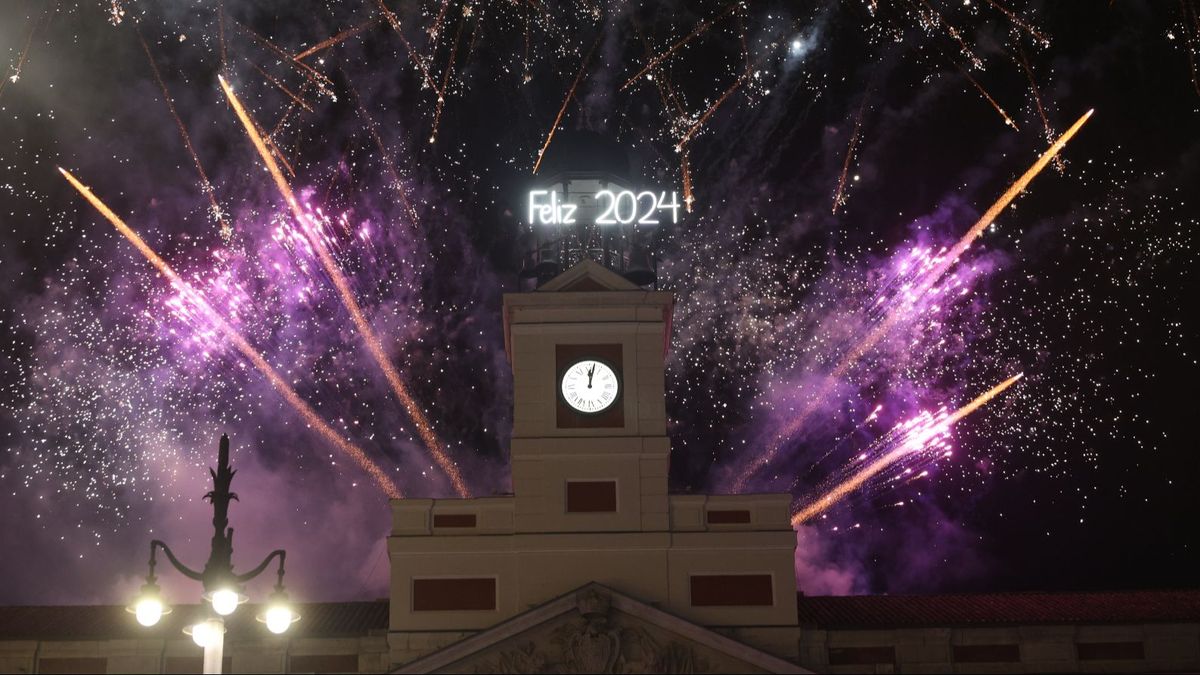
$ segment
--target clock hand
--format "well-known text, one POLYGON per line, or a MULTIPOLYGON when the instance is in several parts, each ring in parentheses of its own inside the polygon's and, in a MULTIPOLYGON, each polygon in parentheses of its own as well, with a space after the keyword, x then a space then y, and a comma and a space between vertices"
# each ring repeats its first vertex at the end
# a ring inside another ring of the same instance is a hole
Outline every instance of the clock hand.
POLYGON ((595 369, 595 365, 593 364, 588 371, 588 388, 592 388, 592 381, 595 369))

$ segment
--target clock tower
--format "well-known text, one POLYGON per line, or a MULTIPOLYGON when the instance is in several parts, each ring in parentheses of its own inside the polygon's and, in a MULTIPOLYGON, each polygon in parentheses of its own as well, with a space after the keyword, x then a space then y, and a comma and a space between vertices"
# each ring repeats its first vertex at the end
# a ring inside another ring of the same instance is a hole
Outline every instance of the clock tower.
POLYGON ((697 626, 714 627, 779 656, 793 659, 797 616, 794 571, 795 532, 790 527, 788 494, 718 495, 668 494, 670 443, 667 433, 665 401, 665 360, 670 340, 673 294, 642 289, 599 263, 586 259, 531 292, 506 294, 503 307, 505 347, 513 375, 513 426, 510 455, 513 495, 468 499, 401 499, 392 501, 390 636, 394 662, 403 663, 472 633, 501 629, 533 609, 591 584, 598 584, 697 626))

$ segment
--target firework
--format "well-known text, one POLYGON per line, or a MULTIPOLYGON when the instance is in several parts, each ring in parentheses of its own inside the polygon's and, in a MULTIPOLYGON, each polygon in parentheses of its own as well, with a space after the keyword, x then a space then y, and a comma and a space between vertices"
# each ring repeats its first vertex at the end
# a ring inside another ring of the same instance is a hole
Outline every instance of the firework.
POLYGON ((272 76, 255 63, 251 62, 252 68, 260 74, 265 79, 281 91, 294 103, 309 112, 313 112, 313 108, 306 102, 293 92, 281 82, 272 76))
POLYGON ((696 37, 704 33, 715 23, 731 13, 739 7, 741 3, 733 2, 716 16, 698 23, 688 35, 675 43, 665 51, 657 56, 650 59, 644 67, 631 77, 620 87, 620 91, 624 90, 667 59, 679 49, 696 37))
POLYGON ((818 402, 828 395, 837 380, 841 378, 897 324, 910 317, 913 308, 957 261, 971 244, 1027 186, 1065 146, 1095 111, 1089 110, 1047 149, 1031 167, 1006 190, 955 245, 924 273, 913 289, 905 295, 905 299, 885 315, 866 336, 851 348, 820 387, 814 397, 774 440, 766 451, 754 457, 747 468, 743 470, 734 483, 734 491, 741 492, 754 474, 772 461, 783 443, 805 425, 816 409, 818 402))
POLYGON ((400 376, 359 306, 347 281, 323 243, 309 232, 309 228, 304 226, 310 220, 303 210, 265 145, 253 122, 224 78, 218 77, 227 98, 273 178, 278 189, 297 221, 309 238, 313 248, 330 278, 372 356, 382 370, 393 391, 413 422, 419 434, 440 468, 450 479, 459 495, 467 498, 469 492, 457 467, 448 457, 443 445, 423 412, 409 393, 400 376))
POLYGON ((255 348, 214 309, 205 297, 184 280, 134 231, 90 190, 65 169, 58 169, 71 185, 153 264, 156 269, 218 328, 304 419, 306 423, 332 444, 348 455, 357 465, 371 476, 382 491, 390 498, 401 498, 402 494, 389 476, 359 448, 343 438, 316 413, 275 370, 255 348))
POLYGON ((192 143, 191 138, 176 109, 173 100, 161 75, 156 62, 135 21, 134 28, 160 90, 178 131, 198 173, 202 184, 202 190, 209 201, 211 209, 210 213, 220 226, 220 234, 227 243, 232 236, 232 228, 225 219, 224 214, 215 197, 215 190, 206 172, 192 143))
POLYGON ((398 171, 394 157, 387 149, 375 121, 366 109, 357 91, 350 79, 349 74, 343 71, 348 88, 355 103, 357 111, 365 127, 372 138, 389 173, 391 180, 391 185, 404 210, 409 214, 411 226, 419 223, 418 214, 407 193, 404 183, 398 171))
MULTIPOLYGON (((1047 141, 1053 139, 1054 133, 1049 121, 1034 74, 1022 47, 1017 43, 1018 62, 1027 78, 1037 111, 1042 122, 1047 141)), ((1060 174, 1065 172, 1065 163, 1061 156, 1056 156, 1053 161, 1055 168, 1060 174)))
POLYGON ((680 141, 676 145, 676 152, 682 152, 683 148, 694 135, 715 112, 734 92, 738 90, 753 73, 757 65, 757 59, 755 64, 750 64, 742 75, 718 98, 710 106, 684 134, 680 141))
POLYGON ((424 86, 431 89, 436 92, 437 88, 423 60, 418 56, 410 43, 404 35, 398 17, 384 4, 384 0, 377 0, 377 4, 381 12, 390 25, 401 40, 406 49, 411 61, 418 69, 422 73, 424 86))
POLYGON ((889 442, 881 444, 888 448, 884 453, 861 468, 855 469, 851 475, 799 510, 792 517, 792 526, 798 526, 823 512, 881 472, 897 463, 916 456, 927 455, 931 449, 934 454, 939 454, 944 447, 943 441, 954 424, 987 403, 1022 378, 1020 373, 1003 381, 953 413, 941 412, 935 415, 922 415, 901 425, 896 432, 884 438, 889 442))
POLYGON ((292 64, 304 77, 317 86, 318 90, 327 96, 332 100, 336 101, 336 96, 333 91, 333 83, 329 78, 302 61, 293 59, 288 53, 269 40, 237 21, 230 18, 231 22, 246 35, 259 44, 279 57, 282 62, 292 64))
POLYGON ((1043 47, 1050 47, 1050 39, 1040 31, 1019 17, 1012 11, 1005 7, 995 0, 988 0, 988 3, 993 7, 1004 14, 1016 26, 1025 31, 1037 41, 1043 47))
POLYGON ((7 76, 0 80, 0 95, 2 95, 4 90, 9 83, 15 83, 19 81, 23 67, 28 57, 29 52, 40 22, 40 17, 30 20, 29 28, 27 32, 25 41, 14 65, 10 67, 11 71, 7 76))
POLYGON ((999 104, 965 68, 955 63, 954 65, 959 71, 973 86, 980 94, 993 108, 1000 116, 1006 125, 1019 132, 1019 129, 1015 122, 1004 110, 999 104))
POLYGON ((562 104, 549 131, 542 147, 539 151, 532 171, 533 175, 537 173, 545 153, 551 142, 573 96, 584 75, 588 63, 600 40, 600 36, 598 36, 581 62, 580 68, 575 78, 567 92, 562 104))
POLYGON ((431 144, 435 142, 444 105, 446 92, 453 72, 455 59, 466 19, 466 14, 460 18, 451 50, 449 60, 443 75, 443 80, 437 97, 434 120, 429 140, 431 144))
POLYGON ((329 38, 321 41, 311 47, 296 54, 292 58, 295 60, 302 60, 314 54, 334 46, 346 40, 359 34, 375 25, 379 20, 374 17, 357 25, 342 31, 329 38))
POLYGON ((864 95, 855 118, 854 127, 847 149, 834 198, 832 209, 832 215, 836 215, 839 208, 845 204, 845 187, 851 163, 860 138, 862 124, 864 115, 869 98, 869 89, 864 95))

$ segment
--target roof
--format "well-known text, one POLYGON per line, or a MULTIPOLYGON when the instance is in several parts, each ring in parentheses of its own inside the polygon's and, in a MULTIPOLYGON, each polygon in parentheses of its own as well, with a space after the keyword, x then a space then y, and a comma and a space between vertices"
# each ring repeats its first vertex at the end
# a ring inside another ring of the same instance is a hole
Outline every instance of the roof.
MULTIPOLYGON (((177 606, 156 625, 148 628, 140 626, 123 606, 103 605, 99 606, 20 606, 0 607, 0 640, 65 640, 175 638, 179 636, 184 626, 195 621, 203 612, 198 605, 177 606)), ((297 603, 296 608, 302 619, 288 631, 289 637, 361 637, 373 631, 386 631, 388 627, 388 601, 363 602, 297 603)), ((265 627, 254 619, 262 609, 261 605, 248 604, 226 619, 231 635, 257 635, 254 631, 266 632, 265 627)))
MULTIPOLYGON (((798 596, 798 622, 803 627, 830 629, 873 629, 1048 624, 1200 623, 1200 590, 1072 593, 1050 592, 934 595, 798 596)), ((202 612, 198 605, 178 606, 157 625, 150 628, 139 627, 123 606, 0 606, 0 640, 63 640, 173 638, 202 612)), ((297 603, 302 619, 289 632, 290 637, 355 637, 389 629, 387 600, 361 602, 297 603)), ((262 606, 248 604, 228 619, 231 634, 253 635, 252 630, 266 630, 254 620, 262 606)))
POLYGON ((865 629, 1034 624, 1095 624, 1177 622, 1200 622, 1200 590, 1163 591, 990 593, 984 594, 839 596, 798 596, 798 619, 801 626, 831 629, 865 629))

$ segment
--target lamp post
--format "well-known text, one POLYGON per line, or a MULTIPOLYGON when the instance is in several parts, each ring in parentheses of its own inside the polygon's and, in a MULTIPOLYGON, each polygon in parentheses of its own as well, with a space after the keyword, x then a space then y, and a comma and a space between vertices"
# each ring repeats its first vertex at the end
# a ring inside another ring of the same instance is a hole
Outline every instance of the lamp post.
POLYGON ((171 565, 186 577, 201 582, 204 591, 202 598, 210 603, 212 612, 207 616, 183 629, 198 645, 204 648, 203 673, 221 674, 225 628, 223 617, 230 615, 249 598, 242 592, 244 584, 260 575, 274 559, 278 559, 277 583, 264 612, 257 617, 273 634, 283 634, 299 617, 290 606, 283 582, 286 551, 273 550, 257 567, 243 574, 235 574, 232 564, 232 548, 233 528, 228 527, 228 503, 239 498, 229 488, 235 472, 229 465, 229 439, 224 434, 220 440, 218 470, 211 472, 215 488, 204 497, 213 504, 213 534, 210 556, 202 571, 198 572, 181 563, 166 544, 159 540, 151 540, 150 547, 149 572, 139 595, 127 609, 144 626, 154 626, 170 609, 163 601, 155 574, 156 552, 161 548, 171 565))

